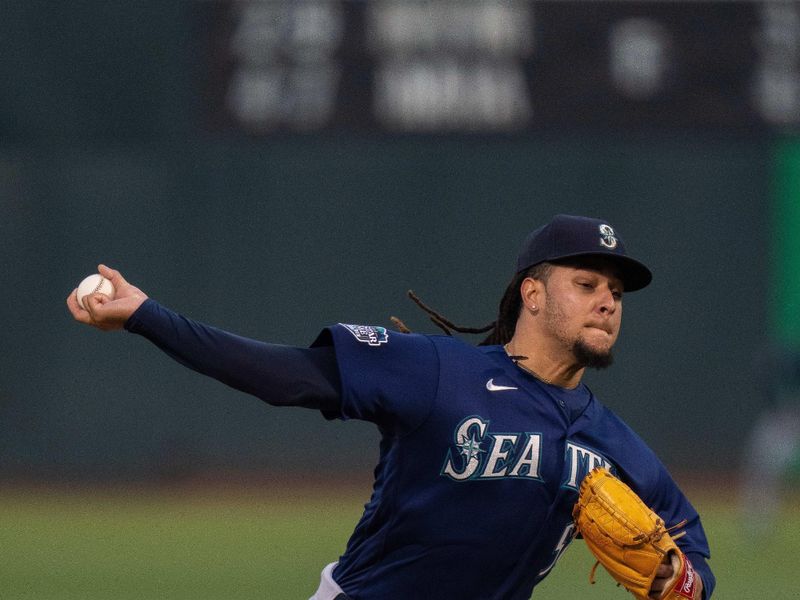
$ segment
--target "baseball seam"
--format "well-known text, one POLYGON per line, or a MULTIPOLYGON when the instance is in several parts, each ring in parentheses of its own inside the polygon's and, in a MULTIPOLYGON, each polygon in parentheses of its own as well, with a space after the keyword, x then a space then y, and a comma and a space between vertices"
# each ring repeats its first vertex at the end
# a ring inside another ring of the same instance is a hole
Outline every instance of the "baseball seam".
POLYGON ((91 293, 98 293, 106 280, 105 278, 101 276, 101 278, 97 285, 91 293))

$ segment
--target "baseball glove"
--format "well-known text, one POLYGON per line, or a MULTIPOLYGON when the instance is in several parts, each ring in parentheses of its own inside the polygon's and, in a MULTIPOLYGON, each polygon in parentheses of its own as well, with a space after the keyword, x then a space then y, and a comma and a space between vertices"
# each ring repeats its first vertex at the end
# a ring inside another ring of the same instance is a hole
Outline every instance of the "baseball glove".
POLYGON ((618 583, 640 600, 648 600, 659 565, 671 562, 675 573, 665 586, 659 600, 694 600, 697 587, 697 578, 690 562, 673 541, 682 536, 684 532, 671 537, 670 532, 686 524, 686 520, 667 529, 663 520, 645 505, 635 492, 604 468, 599 467, 592 470, 584 479, 580 487, 578 500, 573 510, 573 516, 578 530, 597 560, 590 574, 590 582, 594 584, 594 576, 598 563, 602 565, 618 583))

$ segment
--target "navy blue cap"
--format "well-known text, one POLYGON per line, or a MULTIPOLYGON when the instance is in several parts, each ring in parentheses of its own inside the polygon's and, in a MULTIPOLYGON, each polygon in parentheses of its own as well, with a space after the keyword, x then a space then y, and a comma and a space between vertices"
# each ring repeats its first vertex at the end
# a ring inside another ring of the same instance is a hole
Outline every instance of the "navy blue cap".
POLYGON ((517 262, 517 273, 545 261, 552 262, 568 258, 586 256, 601 256, 611 259, 618 267, 625 291, 635 291, 645 287, 652 281, 652 273, 644 264, 628 256, 623 241, 610 224, 603 220, 585 217, 560 214, 555 216, 550 222, 534 231, 526 238, 517 262))

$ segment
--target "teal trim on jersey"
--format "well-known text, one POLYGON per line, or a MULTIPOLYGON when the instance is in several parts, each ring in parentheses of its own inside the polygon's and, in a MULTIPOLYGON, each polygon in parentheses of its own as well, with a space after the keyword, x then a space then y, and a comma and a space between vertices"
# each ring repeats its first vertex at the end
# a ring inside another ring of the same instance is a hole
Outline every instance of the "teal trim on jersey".
POLYGON ((791 347, 800 347, 800 140, 783 140, 778 142, 775 152, 775 174, 774 207, 772 213, 772 244, 771 327, 772 338, 791 347))

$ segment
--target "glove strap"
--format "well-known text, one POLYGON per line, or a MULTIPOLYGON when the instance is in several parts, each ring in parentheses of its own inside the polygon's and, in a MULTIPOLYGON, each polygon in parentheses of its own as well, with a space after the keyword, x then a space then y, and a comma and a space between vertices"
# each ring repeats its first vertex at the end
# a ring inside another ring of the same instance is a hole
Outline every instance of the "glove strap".
POLYGON ((672 598, 686 598, 689 600, 694 600, 697 587, 697 575, 689 559, 684 554, 680 557, 684 564, 683 572, 674 586, 671 594, 667 597, 672 598))

